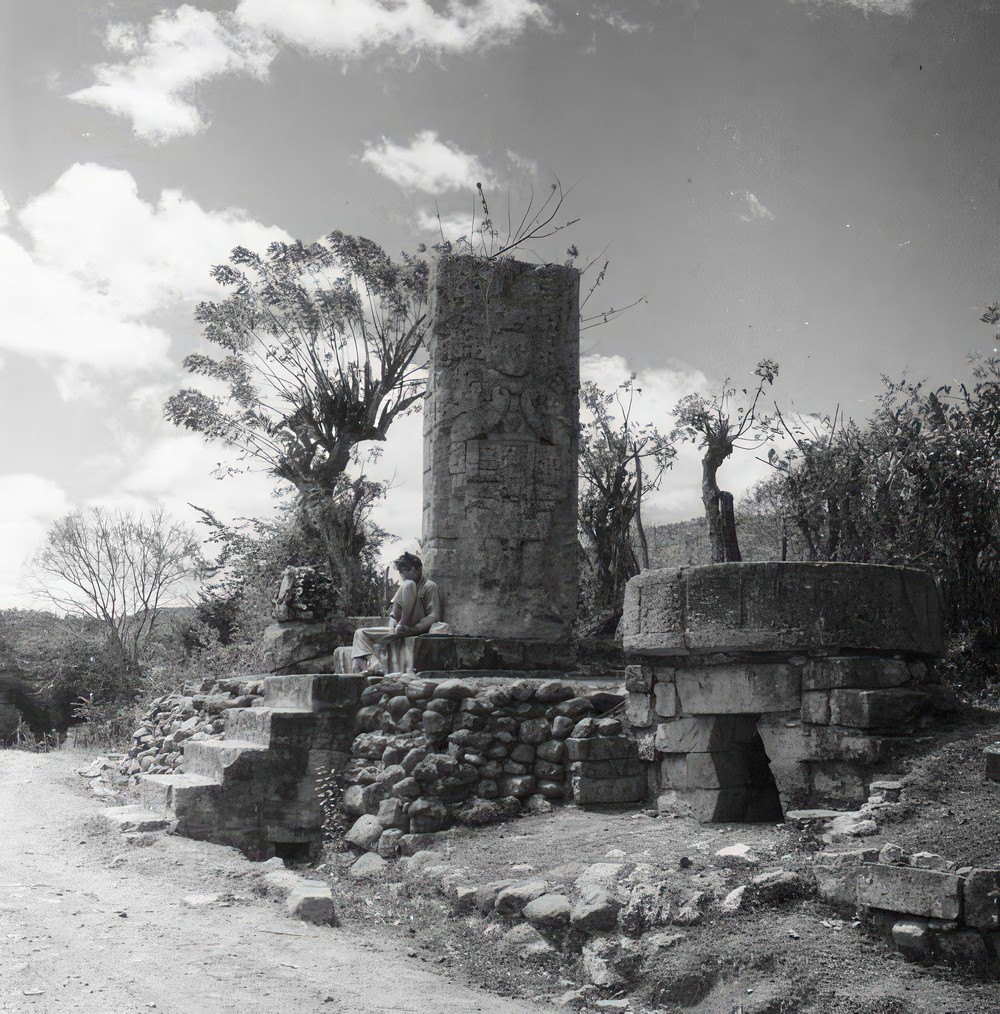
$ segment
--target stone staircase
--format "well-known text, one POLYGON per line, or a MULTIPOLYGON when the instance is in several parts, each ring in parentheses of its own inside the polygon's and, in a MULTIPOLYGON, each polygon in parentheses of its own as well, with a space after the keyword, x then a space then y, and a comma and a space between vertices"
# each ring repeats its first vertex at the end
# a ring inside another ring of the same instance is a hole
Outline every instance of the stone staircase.
POLYGON ((263 707, 229 710, 225 716, 225 739, 185 742, 183 774, 143 775, 140 779, 141 804, 145 809, 164 814, 176 823, 177 834, 236 847, 252 858, 265 859, 275 855, 296 860, 316 856, 321 845, 323 816, 316 790, 317 777, 325 770, 340 770, 349 758, 361 693, 367 683, 364 674, 306 675, 266 677, 263 707))

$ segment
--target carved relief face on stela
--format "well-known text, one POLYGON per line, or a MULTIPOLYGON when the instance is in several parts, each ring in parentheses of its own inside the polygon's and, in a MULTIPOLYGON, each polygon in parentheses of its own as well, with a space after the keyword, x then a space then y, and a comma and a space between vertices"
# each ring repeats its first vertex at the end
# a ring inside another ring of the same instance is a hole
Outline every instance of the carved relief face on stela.
POLYGON ((487 359, 490 365, 501 374, 510 378, 522 378, 533 372, 533 368, 540 365, 537 354, 532 348, 532 342, 529 336, 522 332, 502 332, 496 336, 487 359))

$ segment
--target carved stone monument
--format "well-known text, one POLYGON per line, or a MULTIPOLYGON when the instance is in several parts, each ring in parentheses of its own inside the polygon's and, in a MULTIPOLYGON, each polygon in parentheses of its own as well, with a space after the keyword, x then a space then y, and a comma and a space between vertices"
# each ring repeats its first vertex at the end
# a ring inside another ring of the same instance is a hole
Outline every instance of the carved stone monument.
POLYGON ((579 275, 575 269, 554 265, 537 266, 514 261, 492 262, 469 256, 441 257, 432 280, 429 378, 425 414, 423 545, 426 567, 445 595, 445 617, 457 636, 564 642, 570 638, 576 607, 578 397, 579 379, 579 275))

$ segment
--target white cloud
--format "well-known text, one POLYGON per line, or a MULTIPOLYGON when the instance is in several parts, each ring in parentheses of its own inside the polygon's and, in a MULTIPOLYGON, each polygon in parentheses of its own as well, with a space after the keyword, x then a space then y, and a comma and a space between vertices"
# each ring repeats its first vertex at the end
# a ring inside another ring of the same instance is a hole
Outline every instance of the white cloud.
POLYGON ((261 470, 218 477, 220 466, 235 462, 236 452, 220 444, 207 444, 197 435, 177 431, 160 437, 143 448, 140 462, 117 484, 113 497, 132 498, 151 504, 163 503, 174 516, 193 524, 197 517, 189 504, 206 507, 224 517, 268 515, 273 505, 276 481, 261 470))
POLYGON ((817 5, 829 4, 853 7, 861 11, 867 16, 873 13, 879 13, 894 16, 908 16, 913 13, 914 5, 914 0, 789 0, 794 3, 809 3, 817 5))
POLYGON ((740 209, 738 213, 741 220, 746 222, 761 221, 775 221, 775 214, 767 208, 762 203, 754 194, 747 190, 742 190, 730 194, 740 200, 740 209))
POLYGON ((99 65, 93 70, 98 83, 69 95, 72 100, 98 106, 131 120, 135 134, 153 142, 198 132, 207 126, 192 99, 198 83, 223 74, 244 73, 263 80, 278 49, 264 33, 246 26, 230 14, 202 11, 186 4, 172 11, 165 11, 154 17, 147 27, 117 24, 109 25, 106 35, 107 48, 130 58, 125 61, 99 65))
POLYGON ((602 22, 616 30, 628 34, 633 34, 642 30, 644 26, 630 19, 623 8, 602 4, 590 13, 591 20, 602 22))
POLYGON ((420 190, 430 194, 458 190, 474 192, 476 183, 480 182, 487 186, 495 185, 496 177, 477 157, 465 152, 455 145, 438 140, 436 131, 425 130, 416 134, 407 145, 396 144, 383 136, 379 142, 367 144, 361 161, 371 165, 380 174, 406 190, 420 190))
POLYGON ((473 211, 477 210, 470 207, 468 211, 442 215, 437 212, 433 213, 426 209, 418 209, 416 215, 416 226, 420 231, 431 235, 431 242, 438 242, 442 240, 454 242, 469 236, 473 226, 481 222, 481 218, 473 219, 473 211))
POLYGON ((440 13, 426 0, 400 0, 391 4, 378 0, 241 0, 234 13, 202 11, 188 4, 156 15, 147 26, 115 23, 108 26, 104 42, 108 50, 126 59, 95 66, 95 84, 70 94, 69 99, 94 105, 131 120, 134 133, 155 143, 199 132, 208 126, 195 101, 198 84, 224 74, 245 74, 264 80, 281 44, 298 47, 320 55, 356 59, 382 49, 394 52, 465 53, 508 43, 532 26, 545 27, 550 23, 543 5, 535 0, 476 0, 448 3, 440 13))
POLYGON ((173 309, 188 311, 190 302, 221 292, 209 275, 210 265, 224 260, 234 245, 262 248, 275 239, 288 239, 283 231, 259 224, 237 210, 207 211, 175 191, 164 191, 155 204, 141 200, 131 174, 90 164, 72 166, 48 189, 15 215, 28 241, 20 244, 9 234, 0 235, 0 271, 6 282, 0 289, 0 348, 61 367, 56 379, 64 396, 85 395, 94 378, 85 371, 132 374, 167 367, 170 342, 166 332, 146 319, 155 312, 173 309))
POLYGON ((382 48, 390 48, 397 52, 424 51, 436 53, 461 53, 509 43, 532 25, 545 26, 550 22, 544 6, 535 0, 471 0, 465 3, 447 3, 439 13, 427 0, 400 0, 391 4, 378 0, 240 0, 236 14, 245 23, 273 37, 319 54, 356 58, 382 48))
POLYGON ((24 608, 35 605, 28 562, 51 522, 70 511, 72 506, 61 487, 51 480, 35 474, 0 475, 0 607, 18 606, 24 608))
POLYGON ((2 192, 0 192, 0 228, 5 228, 8 222, 8 217, 10 209, 10 203, 2 192))

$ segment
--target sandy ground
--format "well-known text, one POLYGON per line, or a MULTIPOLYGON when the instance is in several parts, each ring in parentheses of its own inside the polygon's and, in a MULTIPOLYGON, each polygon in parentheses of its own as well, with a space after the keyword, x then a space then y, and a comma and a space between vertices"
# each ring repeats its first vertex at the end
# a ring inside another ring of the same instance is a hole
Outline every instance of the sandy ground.
POLYGON ((349 1014, 527 1014, 546 1008, 526 1001, 505 1000, 471 989, 432 971, 374 928, 315 927, 286 918, 275 900, 258 894, 259 868, 231 849, 171 836, 150 836, 130 843, 97 816, 108 801, 97 798, 74 770, 90 758, 71 751, 43 755, 0 750, 0 1008, 4 1013, 78 1011, 94 1014, 196 1014, 314 1012, 349 1014), (183 903, 186 896, 221 893, 233 895, 232 903, 193 908, 183 903))

